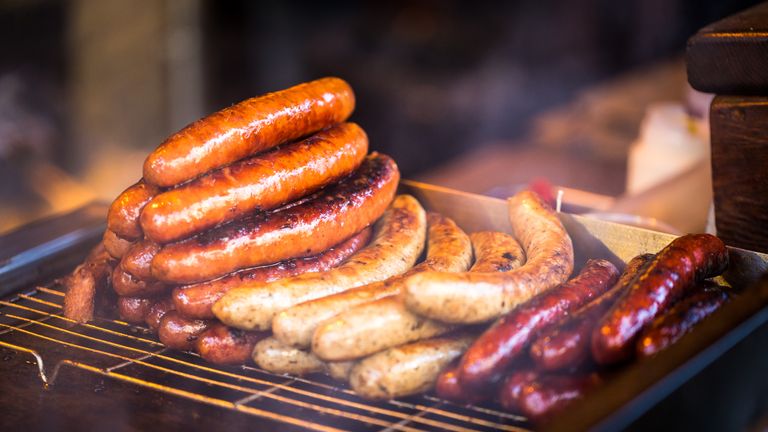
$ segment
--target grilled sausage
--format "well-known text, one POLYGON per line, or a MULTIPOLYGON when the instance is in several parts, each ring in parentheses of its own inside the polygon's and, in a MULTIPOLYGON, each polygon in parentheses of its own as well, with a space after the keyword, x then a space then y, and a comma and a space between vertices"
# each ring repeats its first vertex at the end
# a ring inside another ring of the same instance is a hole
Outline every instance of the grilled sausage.
POLYGON ((550 418, 573 401, 584 397, 587 392, 600 384, 601 380, 597 374, 575 375, 547 375, 525 370, 516 372, 509 376, 500 388, 499 397, 502 407, 507 410, 523 414, 535 422, 541 422, 550 418))
POLYGON ((119 317, 126 322, 133 324, 144 324, 151 307, 156 299, 148 298, 129 297, 119 296, 117 302, 117 308, 119 317))
POLYGON ((131 246, 134 242, 120 237, 111 230, 106 229, 103 238, 103 243, 106 250, 112 258, 119 260, 131 246))
POLYGON ((525 263, 525 253, 520 245, 513 236, 506 233, 495 231, 483 231, 470 234, 471 243, 474 251, 475 259, 470 271, 478 273, 497 272, 507 272, 515 269, 521 266, 525 263))
POLYGON ((461 355, 473 340, 473 334, 463 334, 420 341, 387 349, 362 360, 353 367, 349 378, 352 389, 359 395, 368 399, 391 399, 424 392, 433 388, 440 371, 461 355))
POLYGON ((143 280, 135 277, 122 269, 122 265, 116 265, 112 274, 112 286, 115 292, 120 296, 141 297, 155 297, 168 291, 170 286, 158 281, 152 279, 148 280, 143 280))
POLYGON ((158 330, 158 338, 166 347, 177 350, 190 351, 195 348, 197 339, 202 333, 213 325, 215 321, 189 319, 182 316, 176 311, 169 311, 161 318, 158 330))
POLYGON ((728 265, 728 253, 722 241, 716 237, 708 234, 690 234, 676 239, 659 252, 654 260, 633 283, 626 294, 619 299, 594 329, 591 342, 592 355, 599 364, 610 364, 627 360, 634 354, 636 342, 642 329, 672 304, 682 297, 704 279, 722 273, 728 265))
POLYGON ((343 242, 313 257, 292 259, 271 265, 242 270, 215 280, 175 288, 171 296, 178 311, 186 317, 200 319, 215 319, 212 309, 213 304, 232 288, 254 282, 269 282, 300 274, 326 271, 338 265, 367 244, 371 237, 372 229, 369 226, 343 242))
POLYGON ((82 264, 76 267, 63 281, 66 291, 64 299, 63 310, 64 316, 78 323, 84 323, 93 319, 97 291, 102 290, 108 284, 107 280, 111 271, 112 261, 102 242, 92 249, 82 264))
POLYGON ((256 344, 253 351, 253 360, 259 367, 270 372, 281 374, 288 374, 301 376, 317 372, 326 372, 326 363, 321 360, 311 353, 306 351, 284 345, 272 337, 267 337, 256 344))
POLYGON ((459 374, 458 365, 453 365, 440 373, 436 380, 435 387, 435 391, 438 397, 455 402, 469 404, 477 404, 485 401, 493 395, 486 388, 482 391, 473 391, 462 386, 459 380, 459 374))
POLYGON ((196 351, 202 358, 209 362, 216 364, 220 364, 237 365, 244 364, 251 359, 251 355, 256 343, 268 336, 266 332, 250 332, 231 328, 217 322, 200 334, 196 343, 196 351))
POLYGON ((407 195, 399 195, 376 224, 374 238, 370 244, 337 268, 324 272, 300 275, 268 283, 254 283, 230 290, 213 306, 213 312, 223 323, 235 327, 250 330, 255 329, 266 330, 271 328, 272 320, 277 313, 299 303, 385 279, 404 272, 413 265, 423 249, 426 230, 425 212, 416 199, 407 195))
POLYGON ((151 263, 154 257, 160 249, 159 245, 150 240, 144 239, 136 242, 127 250, 120 261, 120 265, 123 270, 129 273, 136 278, 141 280, 150 281, 154 280, 151 273, 151 263))
POLYGON ((542 332, 531 346, 530 355, 537 367, 541 370, 551 371, 560 369, 575 368, 585 364, 590 358, 590 347, 591 335, 598 321, 615 302, 618 298, 624 294, 631 284, 654 257, 651 253, 635 257, 630 260, 616 285, 604 294, 580 309, 561 322, 542 332))
POLYGON ((352 368, 358 363, 355 361, 338 361, 334 362, 326 362, 327 374, 332 378, 345 383, 349 382, 349 378, 352 368))
POLYGON ((147 157, 144 163, 144 176, 147 181, 158 186, 171 186, 184 182, 216 168, 224 166, 253 154, 301 137, 343 121, 353 112, 355 102, 353 91, 344 80, 330 77, 302 84, 287 89, 246 100, 210 115, 187 126, 167 139, 147 157))
POLYGON ((728 299, 728 293, 715 285, 703 289, 688 296, 673 306, 644 330, 637 343, 637 353, 641 358, 653 355, 668 347, 677 341, 697 324, 722 306, 728 299))
POLYGON ((368 139, 362 128, 353 123, 344 123, 322 131, 302 141, 290 144, 214 171, 174 189, 155 196, 141 213, 141 225, 146 236, 160 244, 179 240, 247 214, 255 210, 270 210, 310 194, 346 176, 359 167, 368 151, 368 139))
POLYGON ((619 273, 615 266, 606 260, 589 260, 580 273, 576 277, 557 287, 541 293, 527 302, 520 305, 484 332, 467 351, 460 363, 460 381, 465 386, 477 388, 495 380, 505 369, 528 345, 541 329, 558 321, 571 312, 607 291, 617 280, 619 273))
MULTIPOLYGON (((318 326, 312 338, 312 351, 324 360, 342 360, 360 358, 388 348, 441 335, 453 329, 454 326, 418 315, 408 310, 399 295, 393 295, 384 298, 355 306, 339 314, 318 326)), ((486 264, 492 261, 497 264, 503 259, 503 265, 492 268, 504 270, 516 268, 522 263, 520 259, 507 259, 502 255, 519 256, 520 247, 515 240, 506 235, 484 234, 472 235, 472 244, 481 263, 479 268, 489 268, 486 264)), ((469 239, 463 235, 460 250, 464 251, 452 266, 441 271, 466 271, 470 261, 471 252, 469 239)))
POLYGON ((535 193, 524 191, 509 199, 509 211, 513 232, 522 245, 527 257, 526 263, 518 269, 504 273, 449 273, 427 272, 406 278, 405 301, 409 309, 421 315, 446 322, 457 323, 479 323, 494 319, 538 293, 558 285, 567 279, 573 268, 573 251, 571 239, 555 213, 535 193))
POLYGON ((378 219, 392 200, 399 180, 399 172, 393 160, 387 156, 372 153, 353 175, 333 186, 327 188, 313 199, 301 204, 270 213, 260 213, 208 231, 190 239, 167 245, 152 260, 152 273, 159 280, 178 283, 188 283, 212 279, 243 268, 273 263, 288 259, 315 255, 346 239, 378 219))
POLYGON ((108 211, 107 220, 107 228, 121 238, 132 241, 138 239, 143 235, 140 223, 140 214, 145 205, 156 195, 159 193, 160 189, 155 186, 148 184, 142 180, 123 191, 111 205, 108 211))
POLYGON ((166 313, 175 309, 172 300, 168 297, 164 297, 153 302, 150 307, 145 317, 145 322, 150 329, 157 331, 160 325, 160 322, 162 318, 166 313))
POLYGON ((272 329, 275 337, 285 344, 301 348, 307 348, 311 345, 313 333, 320 324, 336 315, 357 305, 377 300, 392 295, 400 293, 402 288, 402 279, 407 275, 428 270, 451 271, 462 271, 467 269, 472 253, 469 238, 452 220, 437 213, 427 213, 427 252, 426 259, 401 275, 392 278, 299 304, 281 312, 273 320, 272 329))

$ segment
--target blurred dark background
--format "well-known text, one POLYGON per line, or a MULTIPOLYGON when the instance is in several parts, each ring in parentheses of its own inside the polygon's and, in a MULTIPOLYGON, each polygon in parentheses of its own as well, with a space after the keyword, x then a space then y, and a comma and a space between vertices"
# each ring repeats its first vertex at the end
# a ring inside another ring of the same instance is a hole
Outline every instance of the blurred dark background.
MULTIPOLYGON (((372 148, 394 156, 406 177, 436 179, 442 165, 464 158, 480 149, 525 147, 541 119, 578 99, 586 91, 625 76, 650 82, 656 98, 679 98, 686 91, 681 57, 687 38, 704 25, 756 3, 748 0, 548 0, 496 2, 433 0, 374 2, 332 1, 328 2, 175 0, 103 1, 0 0, 0 219, 0 231, 34 217, 93 199, 112 197, 140 176, 141 161, 163 138, 198 117, 249 97, 326 75, 335 75, 350 81, 359 99, 353 118, 368 131, 372 148)), ((614 170, 616 179, 624 175, 627 148, 640 120, 633 118, 624 125, 608 125, 622 135, 590 150, 597 137, 576 142, 566 126, 559 135, 538 132, 539 141, 550 141, 543 152, 563 152, 566 161, 597 157, 596 170, 614 170)), ((622 98, 622 106, 644 105, 647 92, 629 84, 634 91, 611 91, 611 98, 622 98)), ((623 191, 623 181, 597 183, 590 189, 615 196, 623 191)), ((607 109, 597 116, 604 121, 615 110, 607 109)), ((577 179, 572 186, 591 188, 577 179)), ((582 111, 577 103, 570 113, 582 111)))

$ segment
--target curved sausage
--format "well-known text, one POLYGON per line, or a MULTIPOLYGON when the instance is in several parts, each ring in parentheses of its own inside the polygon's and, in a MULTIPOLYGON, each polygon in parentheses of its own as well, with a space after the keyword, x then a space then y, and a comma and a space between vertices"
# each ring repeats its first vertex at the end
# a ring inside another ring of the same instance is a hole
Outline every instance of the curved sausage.
POLYGON ((272 337, 267 337, 256 344, 253 351, 253 361, 261 368, 270 372, 280 374, 288 374, 301 376, 316 372, 326 372, 326 363, 321 360, 311 353, 306 351, 284 345, 272 337))
POLYGON ((256 283, 230 290, 213 307, 214 314, 225 324, 248 330, 255 329, 266 330, 271 328, 272 320, 279 312, 299 303, 385 279, 404 272, 412 266, 423 250, 426 231, 425 212, 416 199, 407 195, 399 195, 376 224, 374 238, 369 245, 338 267, 325 272, 300 275, 268 283, 256 283))
POLYGON ((398 184, 399 174, 396 164, 387 156, 374 153, 368 157, 353 175, 324 190, 314 198, 304 203, 270 213, 260 213, 208 231, 190 239, 167 245, 152 260, 152 274, 159 280, 177 283, 189 283, 212 279, 240 269, 278 262, 286 259, 316 255, 358 232, 378 219, 392 200, 398 184))
POLYGON ((111 230, 106 229, 103 238, 103 243, 106 250, 112 258, 119 260, 131 246, 134 242, 120 237, 111 230))
POLYGON ((527 302, 520 305, 485 331, 467 351, 460 363, 460 382, 469 387, 477 388, 495 380, 516 357, 526 348, 538 331, 558 321, 571 312, 607 291, 617 280, 619 273, 615 266, 606 260, 589 260, 580 273, 576 277, 557 287, 541 293, 527 302))
POLYGON ((217 322, 199 335, 196 344, 196 352, 205 360, 215 364, 238 365, 245 364, 250 358, 256 343, 268 336, 266 332, 250 332, 231 328, 217 322))
POLYGON ((63 312, 64 316, 78 323, 85 323, 93 319, 97 292, 101 290, 108 285, 108 279, 113 263, 103 244, 99 243, 89 253, 84 262, 75 268, 72 273, 62 280, 66 290, 63 305, 63 312))
POLYGON ((328 77, 295 86, 288 89, 245 100, 192 123, 167 139, 146 158, 143 169, 144 177, 148 182, 160 186, 172 186, 194 178, 213 169, 221 167, 256 153, 312 133, 345 120, 354 111, 355 99, 352 89, 346 82, 338 78, 328 77))
POLYGON ((546 375, 531 371, 518 371, 509 376, 500 388, 499 399, 504 409, 522 414, 536 422, 541 422, 551 418, 555 414, 575 400, 583 398, 588 391, 600 384, 601 380, 597 374, 575 375, 546 375))
POLYGON ((716 237, 708 234, 691 234, 675 239, 660 252, 653 261, 630 287, 626 295, 619 299, 599 323, 593 332, 591 343, 593 357, 599 364, 610 364, 627 360, 634 354, 636 341, 642 329, 665 310, 673 303, 682 297, 704 279, 722 273, 728 265, 728 252, 722 241, 716 237))
POLYGON ((538 369, 550 371, 562 369, 579 367, 590 359, 590 344, 592 332, 598 321, 608 310, 620 296, 624 295, 630 285, 655 256, 651 254, 644 254, 631 259, 615 286, 604 294, 580 309, 564 320, 547 330, 542 331, 530 347, 530 355, 538 369))
POLYGON ((637 353, 641 358, 653 355, 668 347, 677 341, 697 324, 722 306, 729 299, 726 291, 714 285, 692 294, 677 303, 657 319, 648 327, 643 332, 637 343, 637 353))
MULTIPOLYGON (((424 317, 408 310, 400 295, 395 295, 355 306, 320 324, 315 331, 312 338, 312 351, 324 360, 343 360, 363 357, 388 348, 441 335, 453 329, 453 325, 424 317)), ((477 242, 472 244, 481 263, 491 261, 511 250, 518 255, 520 248, 514 240, 505 235, 482 235, 471 237, 477 242)), ((454 265, 452 271, 466 271, 469 265, 471 253, 469 240, 463 235, 462 248, 464 258, 457 260, 458 265, 454 265)), ((509 260, 502 257, 505 265, 495 268, 512 269, 521 264, 521 259, 509 260)))
POLYGON ((145 317, 145 322, 150 329, 157 331, 160 325, 160 322, 163 316, 168 312, 174 310, 174 306, 173 303, 169 297, 165 297, 152 303, 145 317))
POLYGON ((409 309, 421 315, 446 322, 457 323, 479 323, 495 319, 536 294, 563 283, 573 270, 573 249, 571 239, 555 213, 534 192, 524 191, 509 199, 509 214, 513 232, 522 245, 527 257, 526 263, 518 269, 509 272, 469 273, 449 273, 427 272, 406 278, 405 301, 409 309))
POLYGON ((113 202, 108 210, 107 221, 107 228, 118 236, 130 241, 139 239, 143 234, 140 224, 140 214, 145 205, 156 195, 161 191, 155 186, 148 184, 143 179, 122 192, 113 202))
POLYGON ((126 322, 133 324, 144 324, 151 307, 155 301, 155 299, 147 298, 127 297, 119 296, 117 302, 117 308, 119 317, 126 322))
POLYGON ((168 291, 170 286, 155 280, 143 280, 135 277, 129 273, 123 270, 120 264, 116 265, 112 274, 112 286, 115 292, 120 296, 143 297, 155 297, 168 291))
POLYGON ((177 350, 190 351, 194 349, 198 337, 206 330, 212 326, 214 322, 209 320, 201 320, 189 319, 182 316, 176 311, 169 311, 161 318, 158 330, 158 338, 166 347, 177 350))
POLYGON ((453 365, 442 371, 437 377, 435 385, 435 391, 438 397, 455 402, 470 404, 477 404, 488 400, 492 395, 485 389, 482 391, 473 391, 462 386, 459 380, 459 374, 458 365, 453 365))
POLYGON ((134 243, 125 253, 120 261, 120 265, 122 269, 138 279, 149 281, 154 280, 151 271, 151 263, 154 257, 161 248, 158 244, 148 239, 144 239, 134 243))
POLYGON ((391 399, 425 392, 433 388, 441 370, 462 354, 473 340, 473 335, 467 334, 458 335, 425 340, 387 349, 362 360, 353 367, 349 377, 351 387, 359 395, 368 399, 391 399))
POLYGON ((525 253, 520 245, 514 237, 504 232, 492 231, 482 231, 470 234, 470 238, 476 260, 469 271, 478 273, 497 272, 507 272, 520 267, 525 263, 525 253))
POLYGON ((247 214, 255 210, 270 210, 310 194, 350 174, 361 164, 368 151, 368 140, 364 130, 354 123, 343 123, 321 131, 302 141, 290 144, 214 171, 183 185, 155 196, 141 213, 141 225, 146 236, 160 244, 179 240, 247 214))
POLYGON ((437 213, 428 212, 427 217, 427 250, 426 259, 401 275, 386 280, 355 288, 339 293, 298 304, 279 313, 272 322, 272 329, 275 337, 285 344, 301 348, 308 348, 311 344, 313 334, 320 324, 336 315, 357 305, 369 302, 400 293, 402 289, 402 280, 405 276, 428 270, 451 271, 463 271, 468 267, 472 254, 469 238, 452 220, 437 213))
POLYGON ((332 378, 344 383, 348 383, 350 374, 352 369, 357 362, 355 361, 336 361, 332 362, 326 362, 327 374, 332 378))
POLYGON ((368 243, 371 237, 372 229, 368 227, 343 242, 313 257, 292 259, 271 265, 242 270, 230 275, 211 281, 174 288, 171 296, 177 310, 186 317, 200 319, 215 319, 212 309, 213 304, 232 288, 254 282, 268 282, 305 273, 322 272, 337 266, 368 243))

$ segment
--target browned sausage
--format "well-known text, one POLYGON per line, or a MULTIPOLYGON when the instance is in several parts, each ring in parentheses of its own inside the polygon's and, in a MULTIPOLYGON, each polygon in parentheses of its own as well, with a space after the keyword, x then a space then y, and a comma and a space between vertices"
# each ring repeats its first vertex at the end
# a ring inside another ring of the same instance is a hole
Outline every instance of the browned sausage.
POLYGON ((194 349, 198 337, 216 321, 208 320, 195 320, 182 317, 177 311, 169 311, 161 318, 158 330, 158 338, 166 347, 178 350, 190 351, 194 349))
POLYGON ((507 272, 520 267, 525 263, 525 253, 520 245, 513 236, 503 232, 493 231, 482 231, 470 234, 471 243, 474 251, 475 259, 470 271, 476 273, 499 272, 507 272))
POLYGON ((637 344, 637 354, 641 357, 651 356, 668 347, 677 341, 697 324, 722 306, 728 299, 728 293, 714 284, 685 298, 673 306, 644 330, 637 344))
POLYGON ((156 331, 159 327, 162 317, 168 312, 175 309, 173 303, 169 297, 164 297, 153 302, 150 307, 145 318, 145 322, 149 328, 156 331))
POLYGON ((270 335, 266 332, 254 332, 241 330, 228 327, 220 323, 216 323, 199 335, 196 344, 196 349, 202 358, 209 362, 216 364, 224 364, 237 365, 244 364, 251 359, 251 355, 257 342, 270 335))
POLYGON ((122 265, 116 265, 112 274, 112 286, 115 292, 121 296, 144 297, 155 297, 170 290, 170 286, 153 279, 149 280, 143 280, 135 277, 122 269, 122 265))
POLYGON ((103 239, 103 243, 106 250, 112 258, 119 260, 133 243, 132 241, 125 239, 120 237, 111 230, 107 229, 104 234, 103 239))
POLYGON ((140 224, 140 214, 145 205, 157 194, 159 193, 160 189, 141 180, 123 191, 111 205, 108 212, 107 219, 107 225, 108 229, 124 239, 133 241, 140 238, 143 234, 140 224))
POLYGON ((538 293, 553 287, 565 281, 573 270, 573 249, 570 237, 555 213, 533 192, 523 191, 508 199, 510 220, 515 237, 519 240, 527 256, 526 264, 510 272, 478 272, 456 273, 428 272, 413 275, 406 279, 405 302, 409 309, 418 314, 441 321, 455 323, 481 323, 497 318, 538 293))
POLYGON ((243 270, 216 280, 175 288, 172 293, 172 298, 177 310, 185 316, 198 319, 211 319, 215 317, 212 311, 213 304, 232 288, 251 282, 269 282, 299 274, 326 271, 338 265, 367 244, 371 237, 372 229, 368 227, 339 244, 313 257, 292 259, 272 265, 243 270))
POLYGON ((613 286, 619 275, 615 266, 606 260, 589 260, 580 273, 576 277, 557 287, 544 292, 516 308, 483 333, 467 351, 460 363, 460 380, 462 385, 477 388, 495 380, 516 357, 526 348, 538 331, 558 321, 571 312, 599 296, 613 286))
POLYGON ((485 391, 473 391, 462 386, 459 380, 459 374, 458 365, 454 365, 443 371, 438 377, 435 386, 435 390, 438 397, 455 402, 466 404, 477 404, 486 401, 493 395, 485 389, 485 391))
POLYGON ((262 213, 213 229, 187 240, 167 245, 157 254, 152 262, 152 273, 156 278, 167 282, 188 283, 212 279, 243 268, 273 263, 292 258, 315 255, 348 238, 380 217, 394 197, 399 178, 399 172, 393 160, 387 156, 374 153, 365 160, 360 168, 350 177, 326 189, 315 198, 304 203, 272 213, 262 213))
POLYGON ((120 296, 117 301, 118 314, 121 319, 132 324, 144 324, 151 307, 156 300, 151 298, 126 297, 120 296))
POLYGON ((561 322, 542 332, 531 346, 530 355, 537 367, 542 370, 554 370, 579 367, 590 359, 590 343, 592 332, 598 321, 616 301, 620 296, 624 294, 630 285, 653 258, 653 254, 644 254, 631 259, 616 285, 609 291, 588 304, 561 322))
POLYGON ((573 401, 584 397, 587 392, 600 384, 601 380, 597 374, 561 375, 547 375, 527 370, 523 370, 514 373, 508 377, 499 390, 499 397, 501 404, 504 409, 522 414, 535 422, 541 422, 551 418, 555 414, 560 411, 573 401))
POLYGON ((93 319, 95 300, 97 291, 101 290, 108 284, 107 280, 111 271, 112 260, 104 247, 103 243, 100 243, 92 249, 82 264, 76 267, 63 281, 66 291, 63 307, 64 316, 79 323, 84 323, 93 319))
POLYGON ((255 210, 270 210, 310 194, 350 174, 361 164, 368 151, 368 140, 364 131, 356 123, 343 123, 322 131, 302 141, 287 145, 206 174, 190 182, 156 196, 142 211, 141 224, 146 236, 159 243, 166 243, 179 240, 247 214, 255 210))
POLYGON ((594 330, 591 343, 593 357, 599 364, 608 364, 620 362, 629 359, 634 354, 636 341, 643 327, 693 288, 702 280, 722 273, 728 265, 728 252, 722 241, 716 237, 708 234, 691 234, 675 239, 663 249, 630 287, 626 295, 622 296, 602 319, 594 330))
POLYGON ((151 273, 151 263, 154 257, 161 248, 158 244, 148 239, 144 239, 134 243, 125 253, 120 261, 120 265, 124 271, 141 280, 150 281, 154 280, 151 273))
POLYGON ((355 101, 353 91, 346 82, 338 78, 329 77, 298 85, 285 90, 249 99, 212 114, 187 126, 167 139, 146 158, 144 165, 144 176, 148 182, 161 186, 172 186, 194 178, 213 169, 224 166, 253 154, 301 137, 345 120, 353 112, 355 101))

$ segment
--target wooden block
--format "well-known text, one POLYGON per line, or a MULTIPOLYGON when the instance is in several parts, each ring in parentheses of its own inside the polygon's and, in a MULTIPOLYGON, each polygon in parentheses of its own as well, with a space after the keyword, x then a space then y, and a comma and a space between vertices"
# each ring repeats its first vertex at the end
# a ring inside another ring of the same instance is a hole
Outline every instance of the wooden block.
POLYGON ((717 96, 713 101, 711 109, 712 172, 717 234, 729 245, 762 252, 768 252, 768 97, 717 96))
POLYGON ((686 62, 689 82, 696 89, 705 92, 723 94, 759 94, 768 95, 768 1, 705 27, 689 39, 686 54, 686 62))

